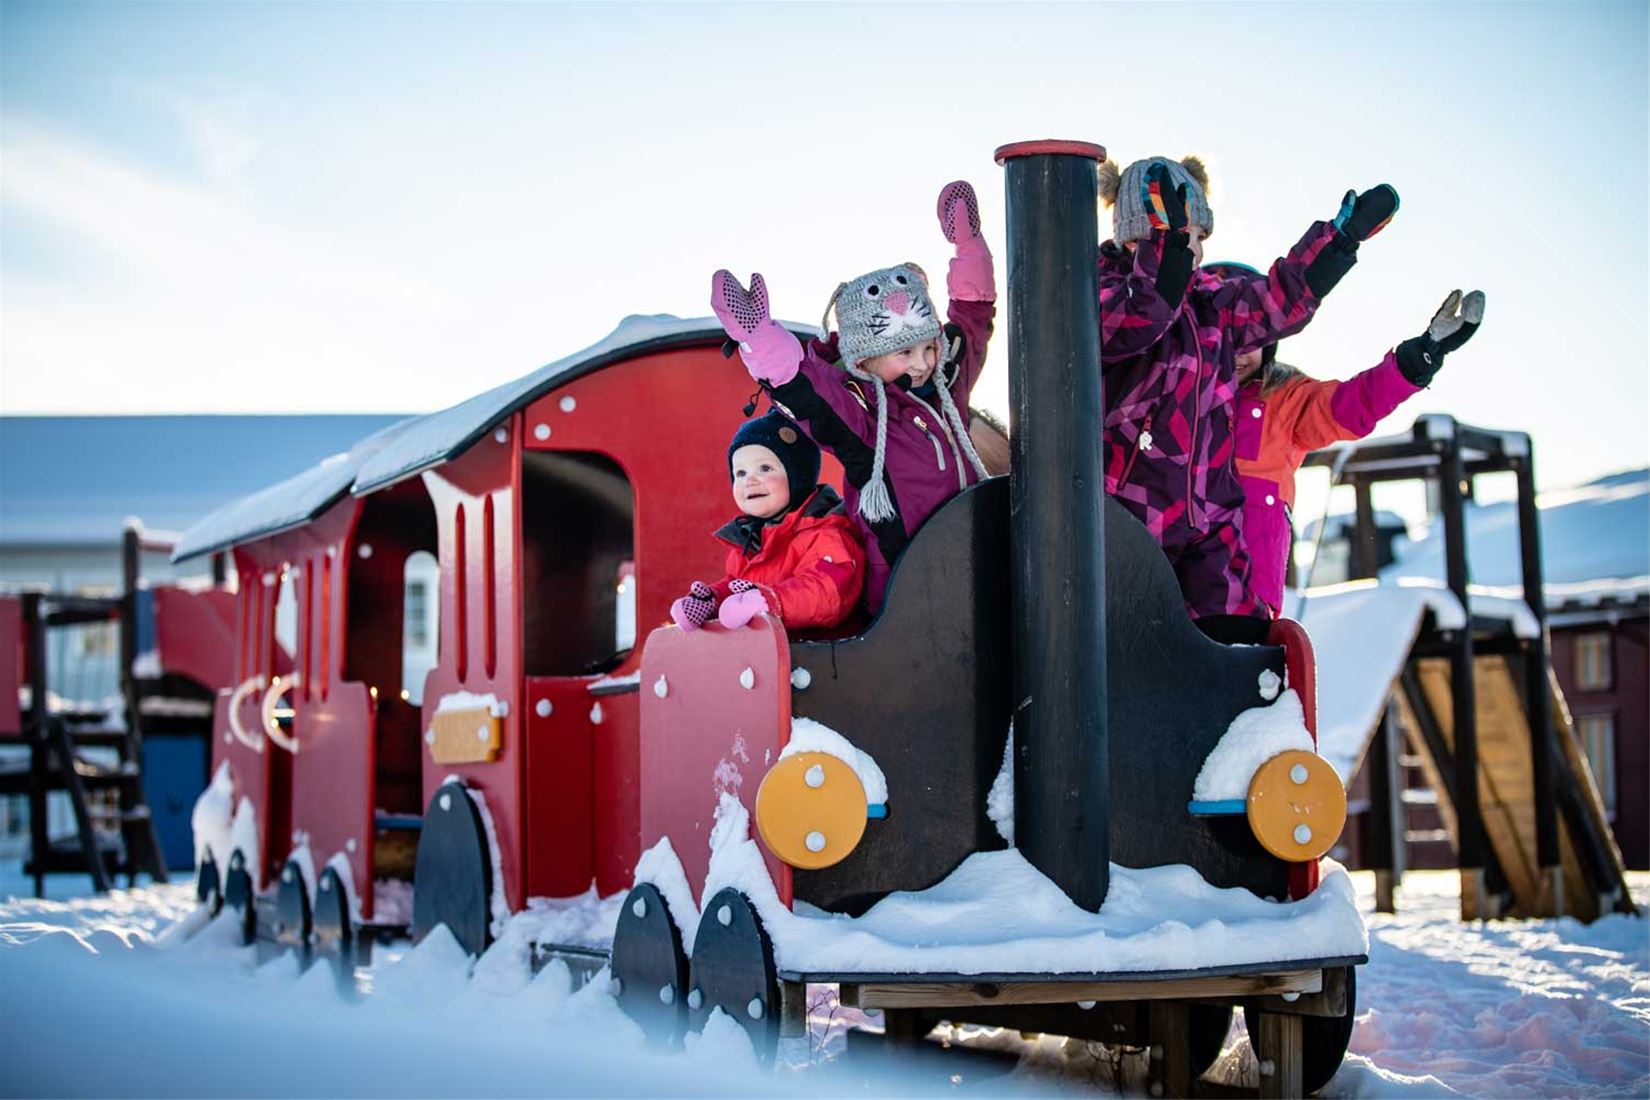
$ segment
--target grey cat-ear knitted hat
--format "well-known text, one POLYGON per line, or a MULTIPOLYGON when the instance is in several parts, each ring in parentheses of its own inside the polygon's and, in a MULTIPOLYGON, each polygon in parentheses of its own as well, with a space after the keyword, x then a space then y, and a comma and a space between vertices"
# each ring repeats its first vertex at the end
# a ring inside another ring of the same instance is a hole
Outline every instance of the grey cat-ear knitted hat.
POLYGON ((857 368, 864 360, 896 351, 940 336, 941 326, 928 291, 926 277, 918 265, 907 263, 870 272, 840 285, 826 308, 823 328, 828 332, 830 312, 835 308, 840 349, 845 367, 857 368))
POLYGON ((1153 164, 1161 163, 1167 167, 1172 186, 1185 185, 1188 224, 1200 227, 1205 238, 1212 234, 1213 220, 1207 197, 1208 180, 1206 168, 1198 157, 1188 156, 1177 162, 1166 157, 1156 156, 1136 161, 1120 172, 1110 160, 1100 166, 1099 190, 1101 198, 1113 207, 1114 229, 1113 239, 1119 244, 1149 238, 1152 228, 1148 215, 1147 172, 1153 164))

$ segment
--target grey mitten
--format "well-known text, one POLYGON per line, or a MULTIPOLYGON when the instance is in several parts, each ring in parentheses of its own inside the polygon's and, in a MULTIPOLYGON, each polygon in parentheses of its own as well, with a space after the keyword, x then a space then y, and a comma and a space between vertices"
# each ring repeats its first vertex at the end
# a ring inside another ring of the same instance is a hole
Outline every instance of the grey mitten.
POLYGON ((1395 351, 1399 370, 1411 384, 1422 387, 1428 386, 1441 367, 1445 355, 1458 349, 1470 339, 1482 322, 1486 295, 1476 290, 1463 295, 1460 290, 1453 290, 1435 314, 1424 334, 1401 343, 1395 351))

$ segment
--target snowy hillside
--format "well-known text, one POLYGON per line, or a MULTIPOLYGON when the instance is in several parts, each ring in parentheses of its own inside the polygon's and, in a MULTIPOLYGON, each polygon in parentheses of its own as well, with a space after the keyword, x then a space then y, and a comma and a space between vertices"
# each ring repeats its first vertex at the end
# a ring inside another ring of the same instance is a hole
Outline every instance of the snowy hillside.
MULTIPOLYGON (((227 924, 200 925, 186 887, 168 886, 60 901, 10 900, 0 907, 0 1095, 642 1095, 905 1094, 954 1090, 953 1081, 977 1091, 1033 1094, 1081 1080, 1110 1088, 1119 1069, 1125 1093, 1139 1094, 1144 1056, 1050 1038, 964 1028, 950 1039, 997 1056, 946 1054, 903 1071, 843 1045, 844 1016, 821 994, 811 1037, 792 1046, 777 1080, 757 1069, 743 1034, 728 1021, 672 1056, 650 1051, 599 981, 577 991, 559 964, 532 975, 525 942, 507 937, 474 963, 439 935, 418 948, 382 952, 342 990, 326 966, 303 971, 290 955, 260 960, 255 949, 236 947, 227 924)), ((1336 1096, 1549 1095, 1643 1096, 1650 1092, 1650 925, 1617 915, 1586 927, 1569 920, 1464 925, 1455 920, 1454 875, 1435 871, 1407 875, 1396 918, 1369 914, 1368 875, 1355 875, 1370 931, 1370 964, 1359 975, 1359 1019, 1347 1063, 1326 1092, 1336 1096)), ((1240 1022, 1213 1074, 1234 1084, 1255 1073, 1240 1022)), ((22 891, 24 883, 9 874, 0 890, 22 891)), ((1641 900, 1650 889, 1650 875, 1635 881, 1641 900)))

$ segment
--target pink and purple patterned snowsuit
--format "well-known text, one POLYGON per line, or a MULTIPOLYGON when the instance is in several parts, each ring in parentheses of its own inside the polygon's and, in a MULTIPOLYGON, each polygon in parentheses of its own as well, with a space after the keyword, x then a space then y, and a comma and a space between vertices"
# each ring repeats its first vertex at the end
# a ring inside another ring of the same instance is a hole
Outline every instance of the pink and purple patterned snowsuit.
POLYGON ((1236 397, 1235 354, 1280 340, 1306 326, 1319 302, 1306 283, 1305 270, 1336 234, 1332 224, 1318 221, 1265 276, 1219 278, 1197 271, 1181 303, 1172 308, 1156 290, 1165 233, 1158 229, 1131 253, 1112 242, 1101 244, 1099 262, 1100 349, 1106 412, 1102 431, 1107 491, 1147 526, 1173 564, 1191 617, 1230 615, 1268 617, 1268 608, 1249 588, 1250 561, 1242 540, 1244 494, 1235 469, 1234 424, 1236 397))

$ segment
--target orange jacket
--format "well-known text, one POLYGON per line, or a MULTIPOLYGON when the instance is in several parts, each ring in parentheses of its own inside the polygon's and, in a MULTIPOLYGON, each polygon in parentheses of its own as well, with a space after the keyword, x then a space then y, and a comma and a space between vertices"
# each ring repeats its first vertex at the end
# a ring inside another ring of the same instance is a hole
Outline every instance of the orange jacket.
POLYGON ((711 585, 719 602, 729 597, 731 581, 741 578, 759 586, 770 607, 789 632, 835 627, 854 613, 865 581, 866 557, 858 531, 833 488, 822 485, 798 508, 772 524, 741 515, 716 532, 717 537, 730 544, 725 567, 728 575, 711 585))

